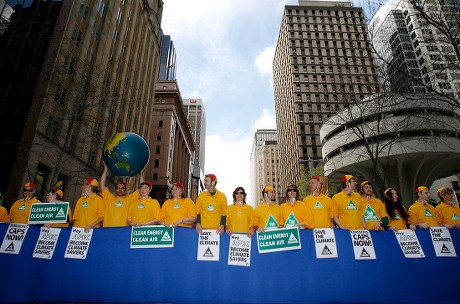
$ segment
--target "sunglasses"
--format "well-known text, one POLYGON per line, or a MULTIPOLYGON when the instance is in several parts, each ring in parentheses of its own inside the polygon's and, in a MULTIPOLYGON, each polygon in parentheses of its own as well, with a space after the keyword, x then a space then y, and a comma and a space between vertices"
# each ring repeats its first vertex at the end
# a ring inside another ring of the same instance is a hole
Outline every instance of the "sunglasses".
POLYGON ((35 190, 33 189, 23 189, 23 192, 32 192, 35 190))
POLYGON ((246 194, 243 192, 235 192, 235 194, 246 194))
POLYGON ((287 189, 287 192, 298 192, 294 189, 287 189))

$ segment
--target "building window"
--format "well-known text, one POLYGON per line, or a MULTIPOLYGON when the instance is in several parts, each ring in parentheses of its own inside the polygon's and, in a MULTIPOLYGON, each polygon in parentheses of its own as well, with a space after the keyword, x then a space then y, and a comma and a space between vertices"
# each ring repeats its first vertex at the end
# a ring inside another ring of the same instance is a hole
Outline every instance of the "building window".
POLYGON ((153 181, 157 181, 158 179, 158 173, 154 173, 153 176, 153 181))
POLYGON ((158 168, 159 166, 159 159, 155 159, 154 162, 154 168, 158 168))
POLYGON ((155 151, 156 154, 159 154, 161 149, 161 146, 157 145, 155 151))
POLYGON ((162 134, 160 131, 157 135, 157 140, 161 140, 162 138, 162 134))
POLYGON ((58 133, 59 127, 59 122, 52 118, 50 118, 46 129, 46 133, 47 137, 53 141, 56 141, 58 133))
POLYGON ((158 127, 161 128, 163 127, 163 121, 161 120, 160 119, 158 127))

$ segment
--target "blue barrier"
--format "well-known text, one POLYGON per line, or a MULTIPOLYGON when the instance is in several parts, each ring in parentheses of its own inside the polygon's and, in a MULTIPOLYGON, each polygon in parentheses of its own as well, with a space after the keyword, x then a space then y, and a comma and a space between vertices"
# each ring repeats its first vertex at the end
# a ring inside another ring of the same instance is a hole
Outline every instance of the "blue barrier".
MULTIPOLYGON (((185 228, 175 229, 175 248, 147 249, 130 249, 130 227, 95 229, 88 255, 85 260, 68 259, 63 257, 70 233, 69 227, 62 230, 52 260, 31 258, 40 231, 39 227, 31 226, 27 234, 19 255, 0 254, 1 273, 0 278, 0 303, 34 302, 103 302, 124 303, 131 302, 206 303, 413 303, 460 303, 460 262, 458 257, 436 257, 429 231, 418 230, 417 234, 426 258, 410 259, 405 258, 393 233, 389 231, 371 232, 377 257, 377 260, 355 260, 349 232, 335 229, 338 257, 334 259, 316 259, 312 230, 300 231, 302 250, 258 254, 255 236, 252 245, 251 267, 227 266, 229 236, 221 236, 220 262, 197 261, 197 235, 194 230, 185 228)), ((454 229, 450 232, 459 255, 460 230, 454 229)), ((8 226, 0 223, 0 241, 4 238, 8 226)))

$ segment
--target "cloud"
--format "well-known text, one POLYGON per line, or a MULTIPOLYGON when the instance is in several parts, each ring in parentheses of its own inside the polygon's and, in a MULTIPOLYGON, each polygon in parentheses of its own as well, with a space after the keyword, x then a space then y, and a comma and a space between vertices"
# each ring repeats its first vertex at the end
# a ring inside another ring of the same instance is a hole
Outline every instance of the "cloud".
POLYGON ((270 46, 265 48, 262 52, 258 54, 255 60, 255 65, 259 73, 263 76, 267 76, 271 78, 272 78, 272 68, 273 60, 275 52, 275 48, 274 46, 270 46))
POLYGON ((252 130, 255 132, 258 129, 276 129, 276 118, 274 113, 269 110, 265 108, 264 108, 260 117, 258 117, 252 126, 252 130))

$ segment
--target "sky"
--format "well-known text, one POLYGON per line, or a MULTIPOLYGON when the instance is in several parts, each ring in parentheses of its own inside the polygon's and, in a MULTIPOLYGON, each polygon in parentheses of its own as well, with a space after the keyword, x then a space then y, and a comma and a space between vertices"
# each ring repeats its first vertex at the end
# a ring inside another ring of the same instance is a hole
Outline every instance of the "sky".
MULTIPOLYGON (((170 35, 175 47, 177 58, 177 80, 182 98, 201 98, 205 106, 207 128, 205 174, 212 173, 216 175, 218 180, 217 188, 226 194, 229 203, 231 203, 233 190, 239 186, 245 187, 246 193, 250 193, 250 157, 255 131, 259 129, 276 129, 272 77, 272 62, 285 4, 297 4, 298 0, 267 0, 259 1, 237 0, 164 0, 163 14, 161 26, 165 35, 170 35)), ((248 196, 247 203, 252 203, 252 198, 248 196)))
MULTIPOLYGON (((255 131, 259 129, 272 129, 276 128, 272 74, 272 63, 285 5, 299 5, 297 0, 164 0, 164 5, 161 26, 165 35, 170 35, 175 47, 177 58, 177 80, 182 98, 201 98, 205 106, 207 125, 205 174, 214 173, 218 179, 217 189, 226 193, 229 204, 232 200, 232 191, 240 185, 250 194, 250 157, 255 131)), ((384 0, 353 0, 354 6, 362 7, 367 14, 381 5, 384 0)), ((252 198, 248 197, 247 203, 253 204, 252 198)))

